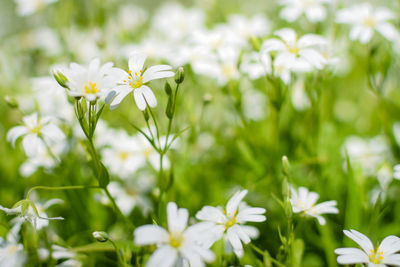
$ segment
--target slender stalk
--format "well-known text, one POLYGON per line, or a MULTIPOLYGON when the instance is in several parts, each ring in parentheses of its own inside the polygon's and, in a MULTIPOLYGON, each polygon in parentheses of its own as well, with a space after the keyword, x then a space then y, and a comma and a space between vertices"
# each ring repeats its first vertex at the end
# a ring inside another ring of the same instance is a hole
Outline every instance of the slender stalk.
POLYGON ((119 250, 114 241, 110 239, 107 240, 112 244, 115 249, 116 255, 117 253, 118 262, 119 262, 121 266, 125 266, 124 260, 121 257, 120 251, 119 250))
POLYGON ((92 186, 78 185, 76 186, 60 186, 56 187, 44 186, 37 186, 33 187, 28 191, 27 196, 26 198, 29 199, 30 194, 35 190, 47 190, 51 191, 60 190, 70 190, 89 189, 101 189, 101 187, 99 186, 92 186))
POLYGON ((250 244, 250 246, 253 250, 259 254, 264 257, 265 256, 267 256, 269 260, 278 266, 283 267, 284 267, 286 266, 275 259, 273 258, 269 255, 265 253, 259 248, 253 244, 250 244))
POLYGON ((131 231, 135 229, 135 227, 131 221, 124 215, 116 203, 114 199, 107 188, 108 187, 103 187, 105 188, 102 188, 106 194, 108 198, 112 204, 114 209, 118 214, 125 222, 129 227, 131 231))

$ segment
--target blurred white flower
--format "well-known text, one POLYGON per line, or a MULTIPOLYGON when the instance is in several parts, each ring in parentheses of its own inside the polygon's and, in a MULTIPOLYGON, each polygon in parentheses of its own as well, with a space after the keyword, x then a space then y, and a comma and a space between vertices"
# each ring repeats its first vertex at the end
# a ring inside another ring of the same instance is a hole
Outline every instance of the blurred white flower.
POLYGON ((347 137, 343 146, 343 152, 348 154, 353 168, 357 169, 357 168, 361 169, 362 173, 368 176, 375 176, 379 166, 387 159, 390 158, 390 150, 386 141, 382 136, 377 136, 373 138, 366 139, 356 136, 347 137))
POLYGON ((335 214, 340 211, 336 208, 337 202, 335 201, 328 201, 315 205, 320 195, 314 192, 310 192, 307 188, 303 187, 299 187, 297 192, 294 188, 291 188, 291 196, 290 201, 294 213, 303 213, 306 215, 316 218, 321 225, 325 225, 326 221, 320 214, 335 214))
POLYGON ((156 225, 146 225, 138 227, 134 233, 134 241, 136 245, 141 246, 156 244, 158 249, 151 255, 146 265, 147 267, 156 267, 160 266, 169 267, 176 266, 183 261, 184 266, 204 266, 204 262, 212 262, 215 258, 214 253, 210 250, 201 246, 198 242, 202 237, 209 225, 208 223, 200 223, 187 227, 189 215, 188 210, 183 208, 178 209, 177 205, 173 202, 169 202, 167 206, 167 212, 168 230, 156 225))
POLYGON ((230 15, 228 18, 228 25, 240 36, 245 40, 247 40, 252 37, 259 37, 267 35, 269 32, 270 26, 268 20, 264 14, 256 14, 249 18, 244 17, 246 16, 235 14, 237 15, 230 15))
MULTIPOLYGON (((264 76, 267 74, 267 70, 269 70, 270 66, 263 64, 265 63, 261 58, 261 54, 257 52, 249 52, 251 53, 247 53, 243 54, 240 66, 240 71, 248 75, 250 79, 254 80, 264 76)), ((268 71, 269 74, 271 72, 269 71, 268 71)), ((269 63, 270 65, 270 62, 266 62, 269 63)))
POLYGON ((59 217, 47 217, 46 210, 53 205, 63 203, 62 199, 51 199, 45 202, 37 201, 34 202, 30 201, 29 205, 25 211, 22 211, 21 205, 10 209, 4 207, 0 205, 0 209, 7 213, 5 214, 12 215, 19 215, 11 222, 17 225, 21 224, 25 221, 30 222, 35 229, 39 230, 49 225, 49 220, 62 220, 65 218, 59 217))
POLYGON ((16 140, 20 137, 24 137, 22 143, 25 151, 27 155, 31 157, 37 155, 39 152, 47 149, 47 147, 62 141, 65 137, 64 133, 55 125, 52 122, 52 118, 47 116, 41 117, 36 113, 31 114, 22 118, 25 125, 12 127, 7 134, 7 139, 12 145, 14 148, 16 140))
POLYGON ((218 84, 222 86, 232 80, 236 80, 240 78, 240 74, 238 68, 239 50, 233 47, 226 47, 226 48, 218 50, 218 67, 214 73, 210 75, 215 75, 218 84))
MULTIPOLYGON (((40 109, 40 114, 49 116, 53 116, 65 121, 72 123, 75 118, 74 109, 68 101, 68 99, 65 93, 65 88, 61 87, 53 77, 47 76, 32 78, 32 87, 34 94, 35 98, 40 109)), ((30 100, 32 100, 31 97, 33 96, 29 96, 30 100)))
POLYGON ((128 66, 129 64, 129 71, 127 72, 121 69, 116 69, 114 72, 118 80, 118 85, 113 90, 113 94, 117 95, 113 99, 110 105, 110 109, 115 109, 128 94, 133 91, 134 98, 137 105, 140 110, 145 110, 147 106, 154 107, 157 105, 157 100, 152 90, 145 84, 153 80, 164 78, 172 77, 176 74, 169 70, 173 69, 168 65, 155 65, 145 69, 144 64, 147 56, 143 53, 133 53, 129 59, 128 66))
POLYGON ((190 8, 188 9, 178 3, 172 3, 170 2, 165 4, 158 10, 153 19, 153 23, 152 28, 159 34, 163 37, 175 43, 182 41, 194 32, 200 30, 204 28, 205 16, 204 12, 200 9, 194 8, 190 8), (168 23, 166 23, 166 18, 168 18, 168 23))
POLYGON ((22 164, 19 169, 21 175, 25 177, 31 176, 38 168, 43 167, 46 172, 51 172, 52 169, 60 162, 59 158, 67 149, 67 144, 64 140, 52 145, 45 148, 41 146, 39 148, 38 153, 31 157, 28 157, 27 161, 22 164))
POLYGON ((291 91, 291 98, 293 107, 297 110, 301 111, 307 109, 311 106, 311 102, 305 90, 306 90, 305 86, 304 81, 303 79, 298 79, 294 84, 291 91))
POLYGON ((26 16, 31 15, 45 7, 47 5, 59 1, 57 0, 15 0, 15 1, 17 5, 17 13, 21 16, 26 16))
MULTIPOLYGON (((153 185, 149 180, 147 176, 138 176, 140 177, 135 177, 134 181, 128 181, 123 185, 115 181, 111 182, 108 186, 110 193, 115 199, 118 206, 121 210, 124 215, 128 216, 137 205, 146 216, 152 208, 151 201, 144 195, 150 191, 153 185)), ((108 198, 103 200, 108 201, 108 198)))
POLYGON ((338 263, 343 265, 347 264, 351 265, 360 263, 360 264, 364 263, 368 265, 368 267, 387 267, 388 265, 392 266, 400 266, 400 254, 396 254, 400 249, 400 238, 392 235, 388 236, 381 242, 379 246, 375 249, 373 244, 369 238, 363 234, 355 230, 349 230, 351 231, 343 230, 344 234, 357 243, 362 249, 354 248, 341 248, 335 249, 335 253, 338 254, 337 261, 338 263))
POLYGON ((267 98, 265 94, 257 90, 248 87, 250 87, 251 86, 246 86, 242 93, 242 107, 244 115, 249 119, 256 121, 259 121, 265 118, 267 114, 267 98))
POLYGON ((25 266, 25 262, 27 257, 25 251, 24 253, 24 249, 23 245, 13 240, 4 240, 1 236, 0 239, 0 266, 19 267, 25 266))
POLYGON ((266 220, 266 218, 263 214, 267 211, 263 208, 255 208, 247 206, 242 200, 247 193, 247 190, 243 190, 235 193, 228 202, 225 208, 208 206, 203 207, 196 215, 197 219, 213 223, 209 231, 213 233, 215 239, 208 240, 210 246, 214 242, 224 237, 225 241, 231 245, 235 253, 238 257, 242 257, 244 252, 242 242, 246 244, 250 243, 251 238, 256 238, 259 234, 259 233, 256 227, 243 225, 247 222, 262 222, 266 220))
POLYGON ((331 4, 332 0, 280 0, 281 4, 285 7, 280 11, 280 17, 290 22, 293 22, 299 18, 304 13, 306 17, 310 22, 317 22, 325 20, 326 16, 326 11, 323 5, 330 2, 331 4))
POLYGON ((267 53, 276 52, 275 61, 286 68, 298 72, 303 72, 312 70, 313 68, 322 69, 326 63, 326 59, 320 53, 316 47, 324 45, 328 42, 322 36, 314 34, 306 34, 299 38, 294 30, 289 28, 285 28, 275 32, 275 35, 279 36, 281 39, 274 38, 266 40, 262 45, 261 53, 267 53))
POLYGON ((371 39, 375 30, 378 32, 385 38, 391 41, 398 40, 400 36, 399 33, 393 25, 389 21, 396 18, 396 14, 388 9, 383 7, 376 8, 372 6, 368 3, 364 3, 356 5, 349 8, 343 9, 337 12, 336 21, 338 23, 344 24, 348 24, 352 26, 350 33, 350 40, 358 40, 362 43, 368 43, 371 39))
POLYGON ((394 166, 393 171, 393 177, 398 180, 400 180, 400 164, 398 164, 394 166))
POLYGON ((85 67, 76 63, 71 63, 69 68, 61 71, 67 79, 67 85, 70 90, 67 90, 68 94, 73 97, 84 97, 88 101, 94 101, 98 98, 104 98, 112 87, 114 87, 116 83, 116 78, 111 75, 115 68, 113 68, 113 63, 109 62, 101 66, 99 58, 94 58, 90 63, 88 67, 85 67))

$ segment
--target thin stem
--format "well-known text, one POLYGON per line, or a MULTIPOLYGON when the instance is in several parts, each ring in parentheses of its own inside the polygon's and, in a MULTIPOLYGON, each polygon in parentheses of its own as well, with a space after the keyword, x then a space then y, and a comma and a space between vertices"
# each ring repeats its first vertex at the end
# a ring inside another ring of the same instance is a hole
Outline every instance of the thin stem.
POLYGON ((114 241, 110 239, 107 240, 112 244, 115 249, 119 263, 122 265, 120 266, 125 266, 124 260, 121 257, 120 252, 114 241))
MULTIPOLYGON (((153 120, 156 130, 157 138, 159 146, 161 146, 160 141, 160 137, 158 125, 155 117, 150 107, 148 107, 148 109, 153 120)), ((149 129, 150 131, 150 128, 149 129)))
POLYGON ((135 227, 131 221, 125 216, 119 208, 114 199, 107 188, 105 187, 103 188, 102 188, 106 194, 108 198, 112 204, 114 209, 118 214, 121 218, 123 218, 126 223, 131 229, 131 230, 135 229, 135 227))
POLYGON ((253 244, 250 244, 250 246, 253 250, 259 254, 264 257, 265 256, 267 256, 269 260, 278 266, 285 267, 285 265, 276 260, 266 253, 265 253, 259 248, 253 244))
POLYGON ((35 190, 47 190, 51 191, 56 190, 70 190, 89 189, 101 189, 101 187, 99 186, 91 186, 79 185, 77 186, 61 186, 57 187, 43 186, 37 186, 33 187, 28 191, 27 196, 26 198, 29 199, 30 194, 35 190))

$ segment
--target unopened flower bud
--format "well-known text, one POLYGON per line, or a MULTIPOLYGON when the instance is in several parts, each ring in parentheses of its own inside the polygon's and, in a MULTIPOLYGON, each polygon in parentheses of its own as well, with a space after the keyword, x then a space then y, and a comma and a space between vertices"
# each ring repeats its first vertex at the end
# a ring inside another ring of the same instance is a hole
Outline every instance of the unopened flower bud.
POLYGON ((92 234, 95 239, 99 242, 105 242, 109 240, 109 237, 107 233, 103 231, 94 231, 96 232, 92 232, 94 233, 92 234))
POLYGON ((172 90, 170 84, 167 82, 166 81, 164 88, 165 91, 168 96, 171 96, 172 92, 172 90))
POLYGON ((61 72, 57 70, 53 70, 53 76, 60 86, 61 86, 68 89, 68 88, 67 84, 68 80, 61 72))
POLYGON ((5 101, 10 108, 18 108, 19 105, 16 99, 13 97, 6 95, 4 98, 5 101))
POLYGON ((290 170, 290 164, 288 159, 287 156, 283 156, 282 159, 282 169, 285 176, 289 176, 290 170))
POLYGON ((203 97, 203 101, 204 105, 205 105, 209 104, 212 100, 212 95, 210 94, 205 94, 203 97))
POLYGON ((184 80, 184 71, 183 67, 179 67, 177 71, 176 70, 175 78, 175 82, 178 84, 182 83, 184 80))

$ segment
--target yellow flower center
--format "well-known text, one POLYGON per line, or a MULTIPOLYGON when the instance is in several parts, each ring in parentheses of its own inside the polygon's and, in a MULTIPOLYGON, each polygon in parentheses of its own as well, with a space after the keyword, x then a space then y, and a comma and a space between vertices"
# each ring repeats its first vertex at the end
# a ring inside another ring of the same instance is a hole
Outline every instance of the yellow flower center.
POLYGON ((39 135, 43 125, 41 124, 40 120, 38 120, 38 124, 34 127, 29 129, 29 130, 31 133, 39 135))
POLYGON ((235 217, 235 216, 231 218, 229 218, 229 220, 224 223, 225 229, 226 230, 236 224, 237 220, 235 217))
POLYGON ((98 90, 97 85, 96 83, 89 82, 89 85, 85 85, 84 87, 85 91, 85 94, 95 94, 99 92, 99 88, 98 90))
POLYGON ((384 257, 383 256, 383 252, 382 252, 377 249, 375 253, 375 250, 371 249, 370 252, 369 256, 369 260, 370 262, 375 264, 379 264, 383 261, 384 257))
POLYGON ((297 55, 300 50, 297 46, 298 45, 293 46, 287 45, 287 48, 290 53, 295 54, 297 55))
POLYGON ((16 253, 18 251, 18 247, 15 245, 11 245, 7 247, 7 253, 11 255, 16 253))
POLYGON ((151 148, 147 148, 149 149, 145 149, 142 151, 143 155, 146 159, 150 157, 153 152, 153 149, 151 148))
POLYGON ((169 236, 169 242, 170 246, 171 246, 175 248, 179 248, 182 244, 185 238, 184 237, 182 233, 170 233, 169 236))
POLYGON ((129 156, 129 152, 125 151, 120 151, 118 154, 119 157, 121 161, 125 161, 129 156))
POLYGON ((234 69, 233 67, 228 65, 224 65, 222 68, 223 75, 228 78, 231 78, 232 77, 234 73, 234 69))
POLYGON ((365 18, 363 22, 365 26, 372 28, 376 26, 376 22, 374 18, 370 16, 369 16, 365 18))
POLYGON ((134 89, 140 88, 144 83, 143 82, 143 72, 141 69, 138 74, 138 72, 131 73, 133 72, 130 69, 128 72, 130 76, 128 76, 128 80, 124 80, 124 83, 126 83, 134 89))

